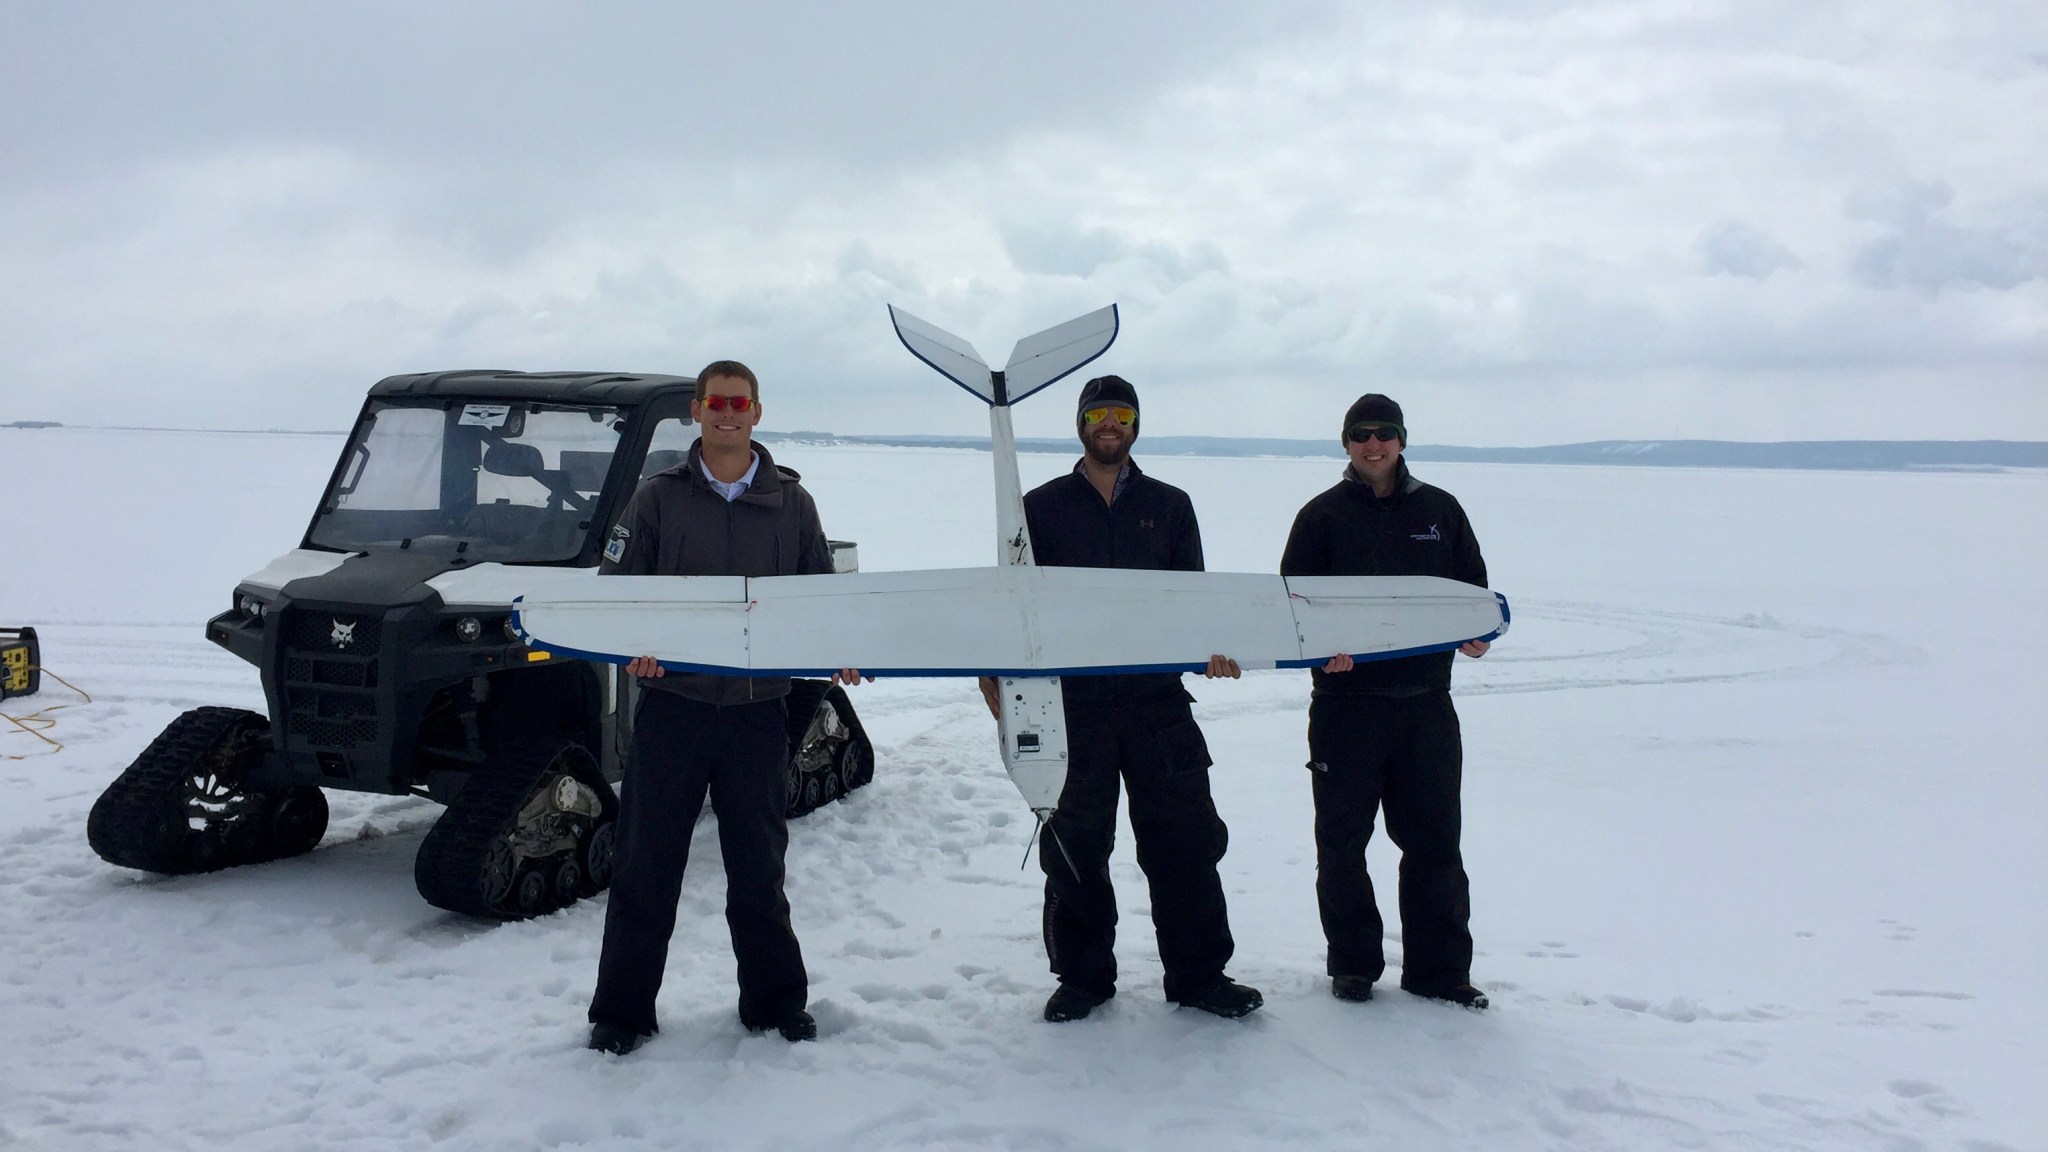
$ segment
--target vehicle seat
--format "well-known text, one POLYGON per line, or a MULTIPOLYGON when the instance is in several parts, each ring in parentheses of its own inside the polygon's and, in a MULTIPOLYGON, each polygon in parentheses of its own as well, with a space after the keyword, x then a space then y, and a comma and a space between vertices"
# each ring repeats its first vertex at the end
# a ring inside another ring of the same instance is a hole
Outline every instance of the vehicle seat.
POLYGON ((657 473, 684 463, 688 456, 688 450, 657 450, 647 453, 641 475, 643 480, 657 473))

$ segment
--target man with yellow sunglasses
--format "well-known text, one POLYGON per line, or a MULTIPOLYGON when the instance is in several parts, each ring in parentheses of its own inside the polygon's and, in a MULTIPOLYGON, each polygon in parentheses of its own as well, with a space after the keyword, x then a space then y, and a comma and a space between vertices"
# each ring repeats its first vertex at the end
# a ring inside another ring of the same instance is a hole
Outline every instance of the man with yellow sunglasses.
MULTIPOLYGON (((1245 1016, 1263 1004, 1259 991, 1231 981, 1223 971, 1234 950, 1218 868, 1228 834, 1213 802, 1207 773, 1212 762, 1178 673, 1065 677, 1061 682, 1070 754, 1063 793, 1040 843, 1040 863, 1047 877, 1044 934, 1050 964, 1060 983, 1043 1012, 1054 1023, 1080 1019, 1114 995, 1117 972, 1113 949, 1118 910, 1109 871, 1121 779, 1141 867, 1147 876, 1167 1000, 1229 1018, 1245 1016)), ((1119 376, 1102 376, 1084 384, 1077 409, 1077 429, 1085 452, 1072 471, 1023 497, 1032 548, 1040 565, 1198 571, 1204 567, 1199 528, 1187 494, 1144 474, 1129 457, 1140 424, 1136 390, 1119 376)), ((1237 662, 1220 655, 1211 657, 1206 676, 1238 677, 1237 662)), ((983 693, 996 708, 994 681, 983 681, 983 693)))

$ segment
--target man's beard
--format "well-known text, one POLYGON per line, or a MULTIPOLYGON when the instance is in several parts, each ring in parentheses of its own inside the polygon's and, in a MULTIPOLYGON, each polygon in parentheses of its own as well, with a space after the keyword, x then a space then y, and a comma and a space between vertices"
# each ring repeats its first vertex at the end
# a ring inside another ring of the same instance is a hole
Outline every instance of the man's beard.
POLYGON ((1084 449, 1087 456, 1099 466, 1107 468, 1113 467, 1120 468, 1129 458, 1131 442, 1127 440, 1120 440, 1113 450, 1106 450, 1093 439, 1089 438, 1084 443, 1084 449))

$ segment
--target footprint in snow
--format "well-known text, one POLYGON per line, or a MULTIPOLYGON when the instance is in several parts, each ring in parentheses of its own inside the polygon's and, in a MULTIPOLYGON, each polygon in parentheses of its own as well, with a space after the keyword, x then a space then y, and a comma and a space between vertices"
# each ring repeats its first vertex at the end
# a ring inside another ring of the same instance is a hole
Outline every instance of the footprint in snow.
POLYGON ((8 845, 31 846, 42 844, 57 838, 63 834, 63 829, 55 827, 41 827, 20 830, 0 841, 8 845))
POLYGON ((1938 1116, 1948 1117, 1964 1115, 1967 1111, 1943 1088, 1930 1082, 1914 1079, 1903 1079, 1890 1082, 1887 1087, 1896 1096, 1916 1104, 1921 1108, 1938 1116))
POLYGON ((921 990, 900 986, 875 983, 865 983, 852 986, 851 991, 868 1004, 889 1003, 912 1003, 928 999, 945 999, 947 991, 939 986, 927 986, 921 990))

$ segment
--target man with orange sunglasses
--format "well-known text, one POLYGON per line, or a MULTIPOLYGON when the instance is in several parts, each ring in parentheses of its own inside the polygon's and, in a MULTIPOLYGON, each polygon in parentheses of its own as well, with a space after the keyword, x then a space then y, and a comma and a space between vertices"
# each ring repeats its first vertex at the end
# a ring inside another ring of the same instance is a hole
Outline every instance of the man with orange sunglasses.
MULTIPOLYGON (((626 665, 642 687, 621 795, 619 853, 608 904, 596 992, 589 1009, 590 1048, 624 1056, 657 1031, 655 1011, 692 834, 707 793, 718 821, 727 885, 726 916, 737 962, 740 1022, 751 1032, 775 1031, 790 1042, 816 1039, 817 1027, 807 1007, 807 975, 784 890, 788 681, 668 671, 650 655, 626 665)), ((622 574, 767 576, 828 573, 833 566, 816 507, 794 471, 777 465, 765 447, 750 438, 762 415, 758 379, 743 363, 721 359, 700 371, 691 411, 701 433, 683 463, 644 479, 608 541, 601 572, 622 574)), ((857 669, 836 673, 835 682, 856 682, 857 669)))
MULTIPOLYGON (((1062 682, 1069 757, 1063 794, 1039 846, 1047 880, 1043 926, 1048 958, 1060 984, 1043 1009, 1047 1021, 1080 1020, 1114 995, 1117 972, 1113 950, 1117 910, 1109 869, 1121 782, 1127 792, 1138 861, 1147 878, 1167 1000, 1229 1018, 1245 1016, 1263 1004, 1259 991, 1231 981, 1223 971, 1234 950, 1218 868, 1228 835, 1210 794, 1208 750, 1178 673, 1065 677, 1062 682)), ((1084 454, 1070 473, 1029 492, 1023 500, 1032 548, 1040 565, 1200 571, 1203 557, 1196 515, 1185 492, 1143 474, 1129 456, 1139 426, 1136 389, 1116 375, 1086 382, 1076 414, 1084 454)), ((1205 675, 1236 678, 1240 673, 1233 659, 1213 655, 1205 675)), ((983 692, 995 710, 994 682, 984 681, 983 692)))

